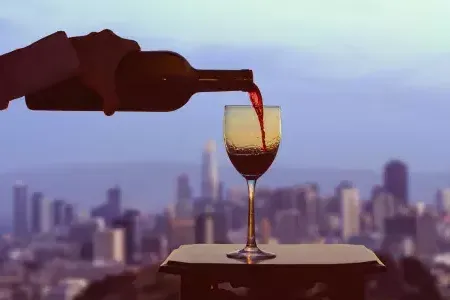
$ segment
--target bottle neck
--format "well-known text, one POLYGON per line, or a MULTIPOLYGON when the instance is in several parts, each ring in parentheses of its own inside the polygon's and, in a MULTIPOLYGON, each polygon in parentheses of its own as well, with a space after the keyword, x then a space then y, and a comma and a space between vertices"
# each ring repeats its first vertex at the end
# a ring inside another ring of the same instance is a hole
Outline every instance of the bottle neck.
POLYGON ((197 76, 198 81, 197 92, 213 92, 236 91, 249 91, 254 84, 253 79, 253 74, 252 70, 245 70, 196 70, 197 76))

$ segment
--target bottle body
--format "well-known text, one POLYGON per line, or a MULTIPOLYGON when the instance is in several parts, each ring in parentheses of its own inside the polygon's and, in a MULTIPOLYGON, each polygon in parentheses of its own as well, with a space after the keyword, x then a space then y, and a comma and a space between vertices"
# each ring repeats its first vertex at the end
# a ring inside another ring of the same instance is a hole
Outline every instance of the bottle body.
MULTIPOLYGON (((169 112, 183 107, 195 93, 202 92, 234 91, 247 90, 253 82, 253 75, 251 70, 197 70, 190 65, 185 58, 176 53, 168 51, 148 51, 131 53, 125 57, 119 65, 116 72, 116 91, 120 100, 120 105, 118 111, 151 112, 169 112)), ((28 108, 32 110, 61 111, 103 111, 103 100, 96 92, 82 84, 78 77, 74 77, 49 88, 26 96, 25 98, 28 108)))

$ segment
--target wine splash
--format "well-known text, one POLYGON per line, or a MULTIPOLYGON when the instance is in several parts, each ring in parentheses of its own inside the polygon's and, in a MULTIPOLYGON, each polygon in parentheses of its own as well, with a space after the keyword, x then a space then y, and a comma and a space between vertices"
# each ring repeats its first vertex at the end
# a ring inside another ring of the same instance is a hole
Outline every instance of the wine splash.
POLYGON ((254 84, 252 89, 248 93, 253 107, 257 115, 260 126, 262 141, 262 146, 264 151, 268 151, 267 150, 265 135, 264 120, 264 116, 263 99, 261 93, 258 87, 254 84))

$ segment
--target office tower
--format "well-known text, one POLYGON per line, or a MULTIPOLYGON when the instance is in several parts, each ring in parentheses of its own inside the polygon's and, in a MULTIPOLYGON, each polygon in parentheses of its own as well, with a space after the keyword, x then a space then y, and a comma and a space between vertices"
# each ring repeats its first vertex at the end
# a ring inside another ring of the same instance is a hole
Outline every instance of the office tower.
POLYGON ((316 190, 312 186, 308 185, 297 187, 295 189, 295 207, 299 210, 303 217, 304 223, 307 228, 306 232, 308 236, 315 236, 318 231, 319 215, 319 205, 318 196, 316 190))
POLYGON ((23 182, 19 181, 14 184, 13 189, 13 231, 16 238, 22 239, 27 238, 29 234, 28 219, 28 194, 27 192, 28 188, 23 182))
POLYGON ((62 226, 64 225, 65 213, 65 201, 60 199, 57 199, 52 202, 52 215, 53 223, 52 225, 56 227, 62 226))
POLYGON ((31 232, 34 234, 38 234, 47 232, 50 230, 52 223, 51 213, 51 209, 49 201, 45 199, 43 194, 39 192, 34 192, 31 197, 31 232))
POLYGON ((201 196, 214 202, 218 201, 219 195, 219 181, 218 168, 215 154, 216 150, 216 143, 210 139, 206 145, 202 155, 201 178, 201 196))
POLYGON ((424 258, 431 258, 438 253, 438 241, 437 222, 436 217, 429 212, 423 210, 417 214, 416 219, 417 224, 416 227, 416 252, 415 254, 424 258))
POLYGON ((439 189, 436 195, 436 206, 438 211, 441 215, 450 213, 450 188, 439 189))
POLYGON ((176 197, 175 214, 177 218, 190 218, 192 215, 192 190, 189 183, 189 178, 186 174, 182 174, 177 177, 176 193, 176 197))
POLYGON ((396 212, 396 204, 393 195, 384 190, 385 189, 381 187, 376 187, 372 193, 372 211, 374 226, 377 231, 384 233, 385 231, 385 219, 389 218, 394 216, 396 212))
POLYGON ((177 177, 176 196, 176 198, 177 202, 184 201, 188 200, 188 201, 192 199, 192 189, 189 182, 189 178, 187 174, 182 174, 177 177))
POLYGON ((123 246, 125 242, 125 232, 123 228, 107 228, 103 230, 95 232, 93 238, 93 246, 94 258, 95 260, 112 261, 121 263, 125 262, 125 250, 123 246))
POLYGON ((113 220, 121 216, 122 212, 121 201, 122 196, 122 192, 119 186, 117 185, 107 190, 107 198, 108 214, 107 219, 109 220, 113 220))
POLYGON ((218 244, 228 243, 227 234, 228 230, 227 225, 226 218, 225 214, 221 212, 215 211, 213 207, 209 206, 210 207, 206 207, 205 211, 196 218, 195 225, 195 243, 206 243, 204 244, 220 243, 218 244))
POLYGON ((263 218, 261 222, 260 229, 261 244, 268 244, 271 239, 271 225, 269 220, 267 219, 269 218, 263 218))
POLYGON ((341 218, 342 222, 341 231, 341 235, 344 241, 347 241, 350 237, 354 236, 358 236, 360 233, 360 215, 361 211, 359 191, 355 188, 346 186, 340 188, 338 197, 339 197, 341 209, 341 218))
POLYGON ((106 201, 98 206, 93 208, 91 211, 91 217, 99 217, 103 218, 108 226, 112 226, 113 222, 117 219, 121 217, 122 213, 121 201, 122 195, 121 190, 119 186, 117 186, 108 189, 106 193, 106 201))
POLYGON ((302 220, 302 216, 298 210, 294 208, 282 210, 276 212, 275 217, 275 221, 271 224, 274 224, 274 230, 275 236, 279 241, 280 243, 285 244, 301 243, 305 233, 305 229, 302 225, 304 220, 302 220))
POLYGON ((195 222, 192 218, 190 219, 177 219, 169 218, 169 228, 167 233, 168 243, 168 250, 171 251, 177 248, 182 245, 195 243, 195 222))
POLYGON ((68 236, 69 241, 76 245, 80 245, 80 250, 79 255, 81 259, 89 261, 93 259, 93 240, 95 232, 105 230, 106 226, 105 221, 101 218, 92 218, 90 219, 84 220, 76 223, 70 226, 68 236))
POLYGON ((397 160, 393 160, 388 162, 385 166, 384 171, 384 187, 388 193, 392 194, 395 199, 398 206, 407 206, 409 201, 408 196, 408 170, 406 165, 404 162, 397 160))
POLYGON ((140 227, 140 223, 139 221, 140 215, 140 211, 130 209, 125 211, 121 219, 117 219, 117 220, 113 222, 113 228, 123 228, 125 233, 125 243, 124 243, 126 262, 130 264, 136 263, 139 259, 141 252, 142 231, 140 227))
POLYGON ((63 221, 64 225, 68 226, 72 225, 76 218, 75 214, 75 210, 73 204, 66 203, 64 207, 64 219, 63 221))

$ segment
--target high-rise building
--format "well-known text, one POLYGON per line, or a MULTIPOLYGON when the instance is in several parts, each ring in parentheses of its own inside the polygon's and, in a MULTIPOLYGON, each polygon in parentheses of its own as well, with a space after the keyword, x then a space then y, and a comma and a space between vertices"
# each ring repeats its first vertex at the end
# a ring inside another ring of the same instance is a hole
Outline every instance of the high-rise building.
POLYGON ((177 248, 182 245, 195 243, 195 222, 192 218, 190 219, 175 219, 171 218, 169 221, 169 226, 167 234, 168 242, 168 246, 169 252, 177 248))
POLYGON ((109 213, 109 217, 110 219, 114 219, 118 217, 122 214, 121 200, 122 196, 122 192, 119 186, 117 185, 107 190, 107 202, 109 213))
POLYGON ((51 224, 55 227, 64 226, 65 214, 65 205, 66 205, 65 201, 60 199, 57 199, 52 202, 52 216, 53 224, 51 224))
POLYGON ((423 210, 418 212, 416 222, 417 222, 416 229, 416 252, 415 254, 424 258, 430 258, 435 256, 439 252, 438 239, 437 224, 437 220, 435 216, 427 211, 423 210))
POLYGON ((201 194, 202 198, 209 199, 214 202, 218 201, 219 195, 219 179, 217 161, 215 156, 216 148, 216 144, 213 140, 209 140, 206 145, 202 157, 201 183, 201 194))
POLYGON ((268 218, 263 218, 260 225, 260 231, 261 243, 264 244, 268 244, 271 238, 271 224, 268 218))
POLYGON ((384 187, 386 191, 393 195, 396 201, 396 204, 400 206, 407 206, 409 201, 408 192, 408 170, 407 166, 404 162, 397 160, 393 160, 388 162, 385 166, 384 171, 384 187))
POLYGON ((187 174, 182 174, 177 177, 176 196, 175 214, 177 218, 188 218, 192 217, 192 190, 189 183, 189 178, 187 174))
POLYGON ((64 209, 64 219, 63 221, 64 225, 68 226, 72 225, 76 218, 74 205, 66 202, 64 209))
POLYGON ((177 177, 176 196, 177 203, 178 202, 182 201, 191 200, 192 198, 192 189, 189 182, 189 176, 186 174, 182 174, 177 177))
POLYGON ((345 241, 354 236, 358 236, 360 233, 360 216, 361 210, 360 197, 358 189, 351 187, 343 187, 339 189, 339 197, 341 208, 341 235, 344 240, 345 241))
POLYGON ((396 205, 394 197, 389 193, 382 188, 376 188, 372 194, 372 209, 373 221, 375 229, 383 234, 385 231, 385 219, 393 217, 396 213, 396 205))
POLYGON ((51 209, 49 201, 45 199, 43 194, 39 192, 34 192, 31 197, 31 232, 34 234, 38 234, 47 232, 50 230, 52 223, 51 213, 51 209))
POLYGON ((110 261, 121 262, 121 263, 125 262, 125 250, 123 246, 125 242, 125 230, 122 228, 106 228, 105 230, 94 232, 93 243, 94 260, 110 261))
POLYGON ((436 199, 436 205, 439 213, 442 214, 446 214, 450 213, 450 188, 443 188, 445 189, 441 189, 437 192, 436 199))
POLYGON ((195 243, 207 243, 205 244, 219 243, 221 244, 228 243, 227 233, 228 231, 225 214, 215 211, 212 206, 208 206, 205 211, 196 218, 195 225, 195 243))
POLYGON ((140 211, 130 209, 125 211, 121 219, 114 220, 113 228, 123 228, 125 233, 125 240, 124 247, 126 262, 131 264, 137 262, 141 253, 142 231, 140 224, 140 211))
POLYGON ((23 182, 19 181, 13 186, 13 228, 14 236, 20 239, 27 238, 29 234, 28 217, 29 219, 28 210, 28 205, 29 207, 28 198, 28 194, 27 190, 28 190, 27 186, 23 182))
POLYGON ((99 217, 103 218, 108 226, 112 226, 115 220, 121 218, 122 213, 121 200, 122 194, 121 190, 119 186, 115 186, 115 187, 108 189, 106 193, 106 201, 100 205, 96 207, 91 210, 91 217, 99 217))

